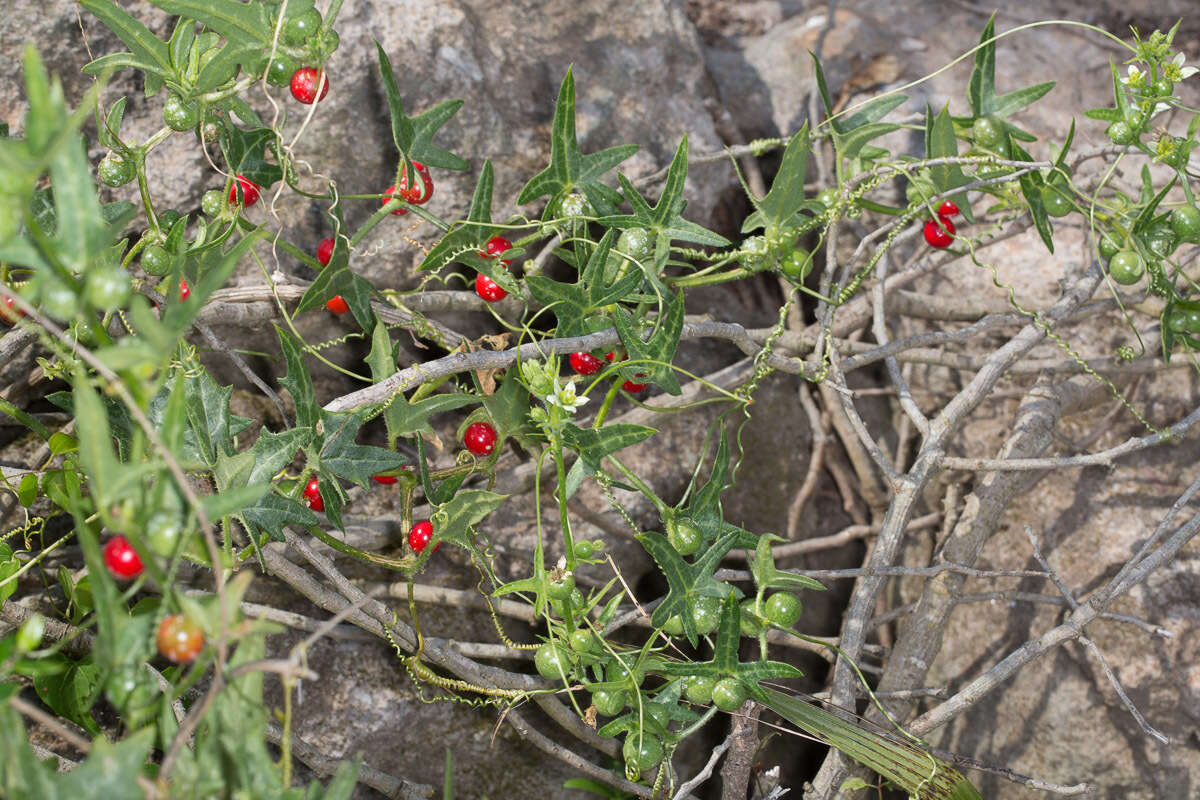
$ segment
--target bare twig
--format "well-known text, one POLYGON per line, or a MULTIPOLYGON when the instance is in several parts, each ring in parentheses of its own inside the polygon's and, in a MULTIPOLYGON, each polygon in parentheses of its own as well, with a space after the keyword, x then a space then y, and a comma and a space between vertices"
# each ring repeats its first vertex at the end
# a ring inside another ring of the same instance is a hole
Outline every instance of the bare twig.
POLYGON ((731 730, 728 738, 732 740, 729 754, 721 770, 722 784, 722 800, 745 800, 759 743, 758 736, 758 718, 762 708, 753 700, 747 700, 738 711, 731 713, 731 730))
POLYGON ((731 732, 722 743, 714 747, 706 764, 694 777, 681 784, 678 790, 673 796, 672 800, 680 800, 688 794, 699 787, 711 777, 718 761, 730 747, 735 734, 731 732))

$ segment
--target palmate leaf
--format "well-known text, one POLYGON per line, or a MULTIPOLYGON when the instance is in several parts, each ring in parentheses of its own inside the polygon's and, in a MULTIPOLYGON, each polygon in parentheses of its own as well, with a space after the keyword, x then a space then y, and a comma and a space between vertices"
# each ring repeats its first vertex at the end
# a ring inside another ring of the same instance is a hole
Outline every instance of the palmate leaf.
POLYGON ((248 530, 257 530, 266 534, 273 540, 282 541, 284 537, 282 532, 283 526, 294 525, 302 527, 320 524, 320 520, 311 510, 290 498, 283 497, 272 492, 265 495, 253 505, 245 508, 238 517, 248 530))
MULTIPOLYGON (((450 541, 476 553, 476 548, 470 534, 470 529, 485 518, 503 503, 507 496, 484 490, 465 490, 459 492, 451 499, 440 506, 431 517, 434 529, 432 544, 442 541, 450 541)), ((425 553, 432 553, 432 547, 427 547, 425 553)))
POLYGON ((422 271, 437 271, 452 262, 458 262, 490 277, 509 293, 520 292, 520 286, 504 267, 500 260, 484 258, 481 254, 487 241, 495 234, 497 226, 493 224, 491 211, 494 182, 493 169, 490 160, 484 162, 473 195, 466 220, 455 224, 427 254, 418 269, 422 271))
POLYGON ((968 82, 967 96, 974 118, 991 115, 1004 118, 1035 102, 1055 87, 1055 81, 1040 83, 1002 95, 995 94, 995 57, 996 41, 993 15, 985 26, 980 38, 980 48, 976 50, 973 70, 968 82))
POLYGON ((814 64, 814 71, 820 94, 833 131, 835 147, 839 156, 848 159, 859 157, 868 142, 900 128, 898 124, 877 122, 890 112, 907 101, 907 95, 889 94, 869 101, 853 114, 847 117, 834 117, 834 104, 828 89, 820 59, 810 51, 814 64))
POLYGON ((971 783, 954 768, 914 745, 892 738, 890 734, 868 730, 845 720, 812 704, 770 688, 764 688, 760 702, 808 734, 834 747, 847 756, 888 778, 919 800, 982 800, 981 796, 971 783))
POLYGON ((601 217, 599 223, 616 229, 641 228, 649 230, 668 243, 675 240, 718 246, 726 246, 730 244, 727 239, 697 224, 683 219, 682 214, 686 206, 686 201, 683 197, 688 167, 688 141, 685 135, 679 144, 668 171, 658 202, 652 208, 627 178, 619 174, 619 179, 626 198, 633 210, 632 214, 601 217))
MULTIPOLYGON (((356 320, 363 330, 371 330, 378 321, 370 303, 377 293, 373 284, 349 268, 349 250, 346 236, 334 236, 334 245, 328 264, 319 269, 318 275, 297 304, 296 313, 318 308, 337 296, 342 297, 356 320)), ((335 230, 344 231, 346 227, 339 198, 329 210, 335 230)))
POLYGON ((322 411, 321 416, 325 432, 325 438, 320 451, 320 461, 322 469, 366 488, 373 475, 394 469, 407 463, 407 458, 396 451, 372 446, 355 444, 355 440, 370 410, 362 410, 351 413, 337 413, 322 411))
POLYGON ((525 281, 532 297, 545 305, 552 307, 557 319, 556 335, 562 339, 592 332, 594 317, 604 308, 625 298, 639 287, 643 278, 639 272, 632 271, 608 285, 604 280, 604 267, 610 254, 614 233, 612 228, 606 232, 592 252, 577 282, 573 284, 562 283, 541 275, 529 276, 525 281))
POLYGON ((426 166, 454 170, 467 170, 470 164, 460 157, 434 145, 431 141, 437 132, 465 103, 460 99, 445 101, 415 117, 407 117, 394 72, 387 54, 376 40, 379 69, 389 107, 394 142, 402 158, 420 162, 426 166))
POLYGON ((515 438, 524 447, 531 452, 536 452, 542 445, 536 437, 539 431, 529 422, 530 402, 530 394, 520 382, 517 368, 511 368, 506 372, 499 388, 490 395, 485 395, 482 399, 482 403, 499 437, 497 447, 504 439, 515 438))
POLYGON ((365 330, 370 330, 374 319, 371 303, 377 291, 372 283, 349 268, 347 260, 343 259, 340 265, 333 261, 321 271, 302 297, 296 308, 297 313, 321 307, 336 296, 341 296, 345 301, 357 323, 365 330))
POLYGON ((563 431, 563 443, 580 454, 581 459, 593 470, 599 470, 601 463, 605 456, 645 440, 657 432, 655 428, 626 423, 615 423, 598 428, 581 428, 568 422, 563 431))
POLYGON ((239 128, 232 124, 222 125, 219 143, 231 172, 242 175, 265 189, 279 181, 283 176, 282 167, 266 160, 266 152, 269 145, 274 149, 277 142, 277 135, 271 128, 259 127, 247 130, 239 128))
MULTIPOLYGON (((760 700, 765 697, 764 689, 758 685, 762 680, 794 678, 802 677, 803 673, 794 666, 782 662, 766 661, 739 662, 738 657, 741 636, 740 623, 740 608, 736 597, 730 592, 722 603, 721 615, 715 635, 712 660, 702 662, 667 662, 661 665, 660 671, 669 676, 699 676, 715 678, 733 677, 740 681, 752 696, 760 700)), ((687 616, 681 614, 681 619, 686 620, 687 616)))
POLYGON ((556 104, 552 128, 550 164, 529 180, 518 196, 517 203, 523 205, 548 195, 552 199, 546 208, 548 213, 557 206, 556 201, 570 192, 577 190, 583 193, 596 211, 602 215, 613 214, 619 196, 614 189, 600 182, 600 177, 634 154, 638 149, 637 145, 621 145, 586 155, 579 150, 575 122, 575 90, 572 67, 568 69, 561 84, 556 104))
POLYGON ((672 395, 680 396, 681 390, 673 369, 669 366, 673 360, 681 335, 684 312, 684 297, 681 291, 673 297, 670 304, 660 318, 657 327, 647 341, 642 341, 634 326, 634 322, 628 313, 618 307, 614 312, 614 322, 631 361, 645 360, 661 362, 636 364, 627 369, 626 378, 633 379, 636 373, 644 373, 643 377, 637 377, 638 382, 649 383, 659 386, 672 395))
POLYGON ((315 427, 318 420, 320 411, 316 403, 312 380, 304 363, 303 353, 299 345, 290 332, 276 326, 277 332, 287 367, 287 376, 278 380, 291 394, 296 412, 296 427, 315 427))
POLYGON ((736 535, 731 533, 721 537, 692 563, 687 562, 675 549, 664 535, 656 532, 650 532, 636 536, 642 545, 651 556, 668 582, 668 594, 653 613, 651 621, 657 627, 662 627, 672 616, 679 615, 689 642, 694 646, 698 643, 698 635, 693 618, 692 611, 698 597, 709 592, 703 591, 719 585, 712 576, 720 561, 736 543, 736 535))

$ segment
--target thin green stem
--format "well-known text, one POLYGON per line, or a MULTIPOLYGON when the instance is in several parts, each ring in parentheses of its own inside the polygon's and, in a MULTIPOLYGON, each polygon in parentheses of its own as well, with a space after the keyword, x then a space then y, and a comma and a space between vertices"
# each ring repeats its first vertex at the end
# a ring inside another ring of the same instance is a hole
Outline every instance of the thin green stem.
POLYGON ((667 280, 668 284, 678 289, 712 285, 737 280, 753 275, 756 271, 749 270, 744 267, 738 267, 726 272, 704 275, 689 275, 667 280))
POLYGON ((627 480, 646 496, 652 503, 660 515, 666 516, 668 508, 664 501, 659 498, 648 485, 643 482, 635 473, 626 466, 615 455, 611 454, 606 457, 627 480))
POLYGON ((621 384, 614 381, 608 391, 593 423, 593 428, 598 429, 602 426, 612 405, 620 390, 621 384))
POLYGON ((561 437, 555 436, 553 442, 553 449, 557 474, 557 495, 568 570, 573 571, 576 565, 576 559, 567 506, 566 483, 566 472, 561 437))

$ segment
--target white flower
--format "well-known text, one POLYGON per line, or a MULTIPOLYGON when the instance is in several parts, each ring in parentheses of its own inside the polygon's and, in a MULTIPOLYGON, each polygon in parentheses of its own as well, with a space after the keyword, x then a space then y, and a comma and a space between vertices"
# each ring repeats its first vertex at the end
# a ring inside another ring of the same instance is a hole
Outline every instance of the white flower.
POLYGON ((1191 66, 1185 66, 1186 59, 1184 54, 1181 52, 1176 54, 1170 65, 1164 65, 1164 71, 1170 79, 1176 82, 1183 80, 1200 71, 1197 67, 1191 66))
POLYGON ((1121 79, 1121 83, 1131 88, 1140 88, 1145 84, 1147 75, 1144 71, 1140 69, 1135 65, 1128 66, 1128 73, 1127 77, 1121 79))
POLYGON ((574 383, 569 382, 564 386, 560 386, 557 378, 554 378, 554 391, 549 393, 545 399, 547 404, 561 409, 569 413, 573 413, 579 408, 588 402, 588 398, 583 396, 577 396, 574 383))

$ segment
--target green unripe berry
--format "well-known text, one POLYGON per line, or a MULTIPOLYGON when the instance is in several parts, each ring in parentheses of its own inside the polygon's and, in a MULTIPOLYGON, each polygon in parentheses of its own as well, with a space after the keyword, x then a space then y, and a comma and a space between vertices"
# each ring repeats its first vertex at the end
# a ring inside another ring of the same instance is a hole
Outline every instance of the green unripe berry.
POLYGON ((575 556, 580 559, 589 559, 593 557, 598 548, 597 543, 589 540, 582 540, 575 543, 574 550, 575 556))
POLYGON ((141 267, 147 274, 158 277, 166 276, 171 271, 172 259, 168 251, 162 245, 149 245, 143 252, 141 258, 141 267))
POLYGON ((570 657, 565 649, 558 646, 554 643, 546 643, 539 647, 535 655, 535 666, 539 674, 548 679, 559 680, 570 676, 572 667, 570 657))
POLYGON ((998 118, 989 115, 976 119, 972 127, 972 138, 979 147, 990 149, 996 148, 1003 142, 1005 134, 1004 124, 998 118))
POLYGON ((164 557, 172 556, 182 532, 182 527, 177 515, 164 511, 158 511, 152 515, 146 524, 145 539, 150 549, 157 554, 164 557))
POLYGON ((97 168, 98 176, 103 183, 111 187, 120 187, 132 181, 136 175, 136 167, 134 163, 115 152, 109 152, 101 161, 97 168))
POLYGON ((1111 233, 1105 233, 1101 238, 1098 245, 1099 252, 1103 258, 1110 259, 1123 248, 1121 244, 1111 233))
POLYGON ((558 212, 560 216, 571 219, 580 217, 589 216, 592 210, 586 196, 580 193, 574 192, 570 192, 562 197, 558 206, 558 212))
POLYGON ((332 29, 321 30, 316 38, 316 48, 319 53, 327 57, 337 50, 340 43, 340 38, 338 33, 332 29))
POLYGON ((799 282, 803 281, 812 269, 812 254, 802 248, 794 248, 780 261, 780 270, 783 275, 794 281, 799 282))
POLYGON ((717 682, 715 678, 704 676, 692 676, 687 679, 684 694, 687 700, 698 705, 708 705, 712 700, 713 691, 717 682))
POLYGON ((664 624, 663 631, 672 636, 682 636, 684 633, 684 626, 680 615, 672 615, 664 624))
POLYGON ((288 45, 299 46, 316 33, 320 27, 322 22, 321 14, 315 9, 310 9, 287 20, 282 31, 282 38, 288 45))
POLYGON ((615 247, 637 261, 641 261, 651 256, 655 248, 655 237, 649 230, 642 228, 630 228, 622 231, 615 247))
POLYGON ((226 207, 225 194, 219 190, 214 189, 205 192, 202 198, 201 208, 204 214, 210 217, 219 217, 226 207))
MULTIPOLYGON (((640 686, 644 679, 644 674, 639 670, 631 672, 629 668, 619 661, 614 660, 605 667, 605 676, 607 682, 626 685, 631 689, 635 689, 640 686)), ((633 656, 626 655, 625 660, 632 664, 633 656)))
POLYGON ((288 86, 293 75, 299 67, 298 62, 285 54, 280 53, 271 61, 266 70, 266 79, 269 84, 275 86, 288 86))
POLYGON ((1109 261, 1109 273, 1113 280, 1119 284, 1126 285, 1132 285, 1140 281, 1145 271, 1145 264, 1142 258, 1135 250, 1122 250, 1115 254, 1109 261))
POLYGON ((1068 215, 1074 208, 1071 202, 1065 194, 1055 186, 1046 185, 1041 188, 1041 197, 1046 214, 1051 217, 1062 217, 1068 215))
POLYGON ((76 341, 86 347, 94 347, 99 343, 98 325, 91 320, 85 317, 77 320, 71 324, 71 334, 76 341))
POLYGON ((701 635, 706 635, 716 630, 719 625, 722 603, 718 597, 702 596, 697 597, 692 607, 692 616, 697 632, 701 635))
POLYGON ((666 522, 667 537, 669 542, 679 554, 685 556, 694 554, 700 548, 704 538, 700 528, 690 519, 686 517, 669 516, 666 522))
POLYGON ((622 749, 624 759, 627 767, 639 774, 655 767, 661 762, 663 755, 663 750, 661 742, 656 736, 645 732, 629 732, 622 749))
POLYGON ((626 704, 626 691, 618 689, 619 690, 598 690, 592 693, 592 703, 600 715, 607 716, 615 716, 621 712, 626 704))
POLYGON ((1190 204, 1186 204, 1175 209, 1170 213, 1169 222, 1173 232, 1181 241, 1194 242, 1200 240, 1200 208, 1190 204))
POLYGON ((715 684, 712 694, 712 702, 720 711, 732 712, 741 707, 748 697, 748 692, 745 686, 738 680, 734 678, 724 678, 715 684))
POLYGON ((193 102, 186 102, 176 94, 171 94, 164 105, 163 114, 164 122, 172 129, 178 131, 186 131, 195 127, 200 121, 200 111, 198 105, 193 102))
POLYGON ((756 612, 755 607, 756 602, 754 598, 749 598, 741 603, 740 610, 740 629, 742 635, 751 638, 759 636, 765 628, 765 620, 756 612))
POLYGON ((1135 139, 1135 135, 1134 131, 1129 124, 1123 121, 1115 121, 1108 127, 1106 132, 1111 141, 1115 144, 1120 145, 1130 145, 1135 139))
POLYGON ((567 574, 557 581, 549 581, 547 584, 547 594, 551 599, 561 601, 568 600, 572 592, 576 589, 574 576, 567 574))
POLYGON ((597 643, 596 634, 590 629, 581 627, 577 629, 569 635, 568 640, 569 645, 572 650, 577 653, 585 653, 591 651, 597 643))
POLYGON ((71 319, 78 313, 79 307, 78 296, 70 287, 54 278, 47 278, 41 282, 39 289, 39 296, 42 311, 55 320, 65 322, 71 319))
POLYGON ((764 610, 764 614, 773 624, 785 627, 791 627, 800 619, 802 612, 802 603, 796 595, 786 592, 778 592, 773 594, 767 599, 764 610))
POLYGON ((169 230, 174 224, 184 217, 177 209, 169 208, 159 213, 158 217, 159 225, 165 230, 169 230))
POLYGON ((106 312, 114 310, 125 303, 130 293, 130 278, 125 269, 116 264, 92 268, 86 276, 85 287, 87 300, 94 308, 106 312))

